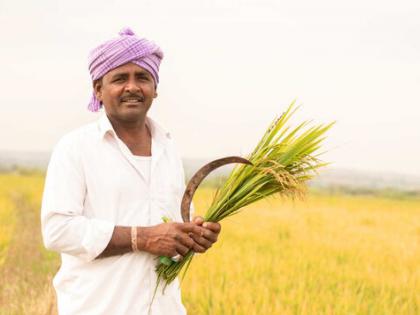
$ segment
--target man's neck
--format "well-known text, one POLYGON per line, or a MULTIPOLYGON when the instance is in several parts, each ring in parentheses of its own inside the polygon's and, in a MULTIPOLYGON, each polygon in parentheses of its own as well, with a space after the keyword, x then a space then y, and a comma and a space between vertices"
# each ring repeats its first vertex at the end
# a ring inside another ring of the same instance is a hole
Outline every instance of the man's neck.
POLYGON ((133 122, 129 121, 124 121, 118 120, 108 116, 110 122, 112 126, 117 135, 127 146, 134 155, 151 156, 151 134, 146 124, 146 117, 143 117, 133 122))

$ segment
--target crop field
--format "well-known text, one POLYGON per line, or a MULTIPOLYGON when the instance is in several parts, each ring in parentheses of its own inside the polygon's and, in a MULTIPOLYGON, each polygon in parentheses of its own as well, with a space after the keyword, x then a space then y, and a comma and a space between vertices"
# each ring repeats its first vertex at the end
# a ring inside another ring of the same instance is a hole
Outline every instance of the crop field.
MULTIPOLYGON (((220 239, 208 253, 195 257, 188 273, 182 284, 184 302, 189 314, 229 315, 278 314, 420 314, 420 199, 365 196, 331 195, 320 193, 310 193, 306 200, 292 202, 274 198, 254 204, 239 214, 223 221, 220 239)), ((54 293, 50 281, 60 265, 59 255, 43 249, 40 232, 39 213, 43 183, 43 174, 0 174, 0 315, 56 314, 54 293)), ((210 202, 214 189, 204 188, 199 190, 194 200, 198 212, 203 213, 210 202)))

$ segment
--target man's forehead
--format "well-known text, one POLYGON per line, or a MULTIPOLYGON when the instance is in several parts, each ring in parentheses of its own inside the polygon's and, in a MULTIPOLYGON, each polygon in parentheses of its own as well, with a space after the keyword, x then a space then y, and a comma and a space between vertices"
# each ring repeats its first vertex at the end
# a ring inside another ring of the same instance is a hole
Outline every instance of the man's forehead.
POLYGON ((144 74, 151 75, 147 70, 133 63, 127 63, 109 71, 106 75, 107 76, 111 76, 127 74, 132 73, 140 74, 144 74))

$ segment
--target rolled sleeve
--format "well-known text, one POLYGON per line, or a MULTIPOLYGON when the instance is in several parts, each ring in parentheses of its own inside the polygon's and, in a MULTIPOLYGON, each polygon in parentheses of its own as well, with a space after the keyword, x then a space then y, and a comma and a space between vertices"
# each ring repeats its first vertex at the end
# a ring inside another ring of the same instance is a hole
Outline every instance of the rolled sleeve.
POLYGON ((80 155, 80 149, 74 139, 70 138, 63 138, 56 146, 51 157, 47 172, 43 196, 41 213, 42 233, 44 244, 48 249, 75 256, 86 261, 90 261, 96 258, 106 247, 111 239, 114 228, 114 224, 108 221, 96 218, 89 218, 84 215, 84 202, 86 195, 86 185, 84 177, 83 166, 80 155))

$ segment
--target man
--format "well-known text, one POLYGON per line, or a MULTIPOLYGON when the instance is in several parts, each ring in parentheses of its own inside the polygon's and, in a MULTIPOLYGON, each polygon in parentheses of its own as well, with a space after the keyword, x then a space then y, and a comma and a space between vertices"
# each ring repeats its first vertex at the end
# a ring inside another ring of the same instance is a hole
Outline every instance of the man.
POLYGON ((53 281, 57 295, 59 315, 76 314, 149 314, 186 314, 181 299, 178 281, 174 281, 164 292, 159 289, 150 307, 157 279, 155 271, 158 256, 166 256, 178 261, 190 250, 203 253, 217 240, 220 229, 219 223, 203 222, 203 218, 196 218, 190 223, 181 223, 180 204, 185 184, 182 164, 170 135, 146 114, 157 96, 158 72, 163 53, 160 48, 152 42, 138 37, 129 29, 124 29, 118 37, 104 43, 93 50, 88 59, 94 89, 89 109, 97 112, 102 105, 106 111, 97 122, 82 127, 64 136, 55 147, 48 167, 41 212, 43 238, 46 247, 61 253, 62 265, 53 281), (162 217, 169 217, 173 222, 163 223, 162 217))

